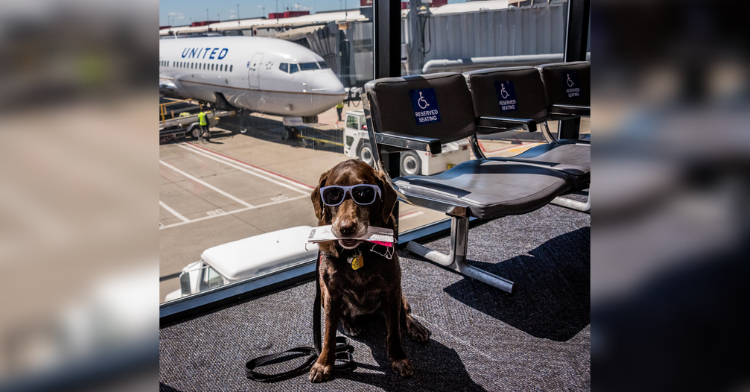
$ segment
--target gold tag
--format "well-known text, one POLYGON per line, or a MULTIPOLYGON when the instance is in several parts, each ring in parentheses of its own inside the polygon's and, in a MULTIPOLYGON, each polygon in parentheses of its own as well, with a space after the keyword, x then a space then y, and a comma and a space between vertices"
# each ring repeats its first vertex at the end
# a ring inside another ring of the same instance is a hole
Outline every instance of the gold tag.
POLYGON ((358 255, 352 260, 351 265, 353 270, 356 270, 363 267, 363 259, 362 255, 358 255))

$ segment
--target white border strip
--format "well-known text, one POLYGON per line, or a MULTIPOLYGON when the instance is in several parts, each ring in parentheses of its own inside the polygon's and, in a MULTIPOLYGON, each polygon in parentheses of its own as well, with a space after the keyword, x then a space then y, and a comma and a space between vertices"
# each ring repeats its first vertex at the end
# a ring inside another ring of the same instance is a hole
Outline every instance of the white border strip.
POLYGON ((160 200, 159 199, 159 204, 165 209, 173 215, 178 218, 184 222, 190 222, 190 220, 186 218, 160 200))
POLYGON ((160 163, 192 180, 201 184, 237 202, 246 206, 246 207, 253 208, 253 205, 250 204, 217 188, 189 174, 188 174, 161 160, 159 160, 160 163))

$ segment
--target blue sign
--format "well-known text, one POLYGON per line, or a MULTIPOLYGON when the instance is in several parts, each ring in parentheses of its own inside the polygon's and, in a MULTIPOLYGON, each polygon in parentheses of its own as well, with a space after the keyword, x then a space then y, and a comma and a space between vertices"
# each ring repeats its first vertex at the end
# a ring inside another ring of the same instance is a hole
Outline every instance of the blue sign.
POLYGON ((564 79, 565 86, 564 86, 566 94, 568 98, 576 98, 580 97, 580 88, 578 76, 576 71, 573 71, 564 73, 565 81, 564 79))
POLYGON ((417 125, 421 125, 441 121, 435 92, 433 88, 427 88, 425 89, 415 89, 410 91, 411 100, 417 125))
POLYGON ((512 81, 499 81, 495 82, 496 92, 501 112, 517 111, 518 109, 515 90, 512 81))

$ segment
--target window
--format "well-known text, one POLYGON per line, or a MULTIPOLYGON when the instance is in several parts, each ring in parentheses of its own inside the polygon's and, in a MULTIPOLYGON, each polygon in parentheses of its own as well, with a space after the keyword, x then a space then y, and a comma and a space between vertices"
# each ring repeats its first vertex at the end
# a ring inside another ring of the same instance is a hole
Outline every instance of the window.
POLYGON ((300 63, 299 66, 301 71, 314 70, 320 69, 319 68, 316 62, 309 62, 307 63, 300 63))
POLYGON ((360 129, 359 125, 358 118, 357 116, 349 115, 347 117, 346 124, 346 128, 355 129, 360 129))
POLYGON ((221 275, 211 267, 208 267, 204 269, 200 287, 203 291, 211 288, 220 286, 224 284, 224 281, 221 275))
POLYGON ((211 71, 215 71, 214 70, 215 65, 213 64, 211 64, 211 71))
POLYGON ((280 70, 286 73, 288 73, 288 63, 281 63, 279 67, 280 70))
POLYGON ((297 64, 295 63, 291 63, 290 65, 290 69, 289 73, 294 73, 299 71, 299 68, 297 64))
POLYGON ((233 72, 233 65, 230 65, 230 72, 233 72))
POLYGON ((330 69, 327 64, 323 61, 324 62, 318 62, 318 64, 321 70, 322 69, 330 69))

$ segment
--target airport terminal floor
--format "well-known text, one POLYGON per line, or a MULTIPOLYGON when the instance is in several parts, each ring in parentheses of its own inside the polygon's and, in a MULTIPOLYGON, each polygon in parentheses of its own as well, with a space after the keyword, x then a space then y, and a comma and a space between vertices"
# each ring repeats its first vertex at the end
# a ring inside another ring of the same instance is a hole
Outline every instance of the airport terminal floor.
MULTIPOLYGON (((398 253, 403 272, 402 288, 412 307, 412 315, 431 331, 430 341, 422 344, 411 341, 402 329, 404 346, 414 368, 414 377, 403 380, 391 370, 385 348, 385 320, 378 315, 369 319, 362 333, 351 341, 354 348, 353 357, 357 367, 352 372, 338 373, 333 381, 312 385, 305 374, 279 383, 258 383, 245 378, 244 364, 252 358, 300 346, 309 346, 312 340, 312 305, 315 289, 312 281, 239 303, 232 304, 160 329, 160 391, 270 390, 279 391, 325 390, 330 391, 376 390, 397 391, 497 391, 552 390, 581 391, 590 389, 590 255, 590 215, 551 205, 525 215, 510 216, 473 224, 469 232, 468 263, 515 281, 518 290, 511 295, 437 266, 403 250, 398 253)), ((449 238, 445 236, 426 243, 431 247, 444 253, 449 249, 449 238)), ((294 361, 258 369, 272 374, 297 365, 294 361)))

